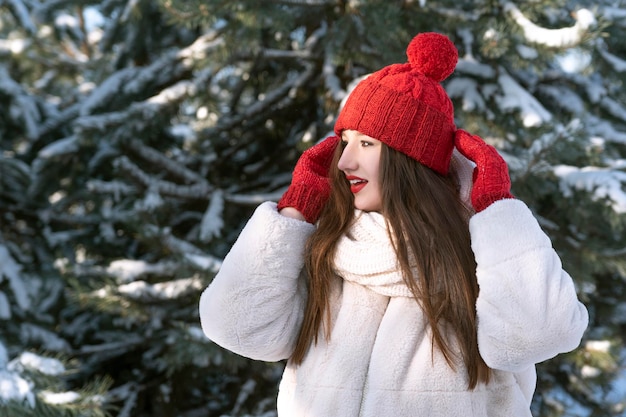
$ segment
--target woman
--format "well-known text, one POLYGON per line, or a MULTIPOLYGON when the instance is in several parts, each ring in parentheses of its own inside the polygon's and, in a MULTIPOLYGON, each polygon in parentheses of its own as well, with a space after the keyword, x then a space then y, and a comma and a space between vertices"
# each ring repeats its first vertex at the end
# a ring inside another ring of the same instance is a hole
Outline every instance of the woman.
POLYGON ((414 37, 407 50, 409 63, 387 66, 359 83, 348 99, 335 124, 335 135, 303 153, 294 170, 292 183, 277 205, 265 202, 255 212, 224 261, 222 269, 200 299, 200 321, 209 339, 243 356, 268 361, 288 359, 277 400, 279 417, 530 416, 530 405, 536 381, 535 364, 577 347, 589 320, 585 307, 578 301, 572 281, 528 208, 511 194, 507 167, 497 151, 479 138, 454 127, 452 103, 439 83, 453 72, 458 58, 454 45, 443 35, 427 33, 414 37))

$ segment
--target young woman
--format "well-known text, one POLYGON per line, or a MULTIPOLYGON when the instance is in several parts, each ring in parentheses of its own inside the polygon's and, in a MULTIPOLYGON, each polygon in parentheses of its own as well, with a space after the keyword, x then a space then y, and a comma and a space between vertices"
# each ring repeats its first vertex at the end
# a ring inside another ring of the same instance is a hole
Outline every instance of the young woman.
POLYGON ((206 335, 216 343, 243 356, 266 361, 288 360, 280 386, 277 409, 279 417, 410 417, 462 417, 528 416, 536 381, 535 364, 578 347, 589 318, 548 239, 525 204, 513 197, 506 165, 495 149, 478 137, 454 127, 452 104, 440 84, 456 68, 457 50, 445 35, 425 33, 414 37, 407 50, 409 63, 387 66, 359 83, 340 112, 333 136, 306 151, 295 166, 291 185, 277 204, 265 202, 255 212, 224 261, 222 268, 200 299, 200 319, 206 335))

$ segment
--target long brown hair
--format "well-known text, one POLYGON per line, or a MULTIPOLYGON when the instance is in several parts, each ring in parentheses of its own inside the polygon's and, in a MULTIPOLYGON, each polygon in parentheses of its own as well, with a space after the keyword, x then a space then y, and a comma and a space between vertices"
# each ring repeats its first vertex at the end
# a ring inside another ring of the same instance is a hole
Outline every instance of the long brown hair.
MULTIPOLYGON (((469 389, 475 388, 478 382, 489 382, 490 371, 478 352, 475 305, 478 289, 475 273, 476 263, 471 249, 468 223, 471 213, 460 200, 457 185, 453 175, 443 176, 405 155, 382 144, 380 177, 382 202, 381 214, 385 217, 404 280, 428 319, 432 332, 432 342, 442 353, 449 365, 453 368, 455 352, 445 334, 452 334, 457 339, 461 357, 468 371, 469 389)), ((333 259, 337 242, 350 226, 354 218, 353 196, 343 174, 336 166, 343 148, 339 145, 330 168, 332 188, 331 196, 320 217, 317 229, 307 242, 305 266, 309 279, 309 294, 302 327, 291 360, 297 364, 301 363, 311 344, 317 343, 321 330, 325 338, 330 338, 330 309, 328 305, 331 280, 336 279, 333 269, 333 259)))

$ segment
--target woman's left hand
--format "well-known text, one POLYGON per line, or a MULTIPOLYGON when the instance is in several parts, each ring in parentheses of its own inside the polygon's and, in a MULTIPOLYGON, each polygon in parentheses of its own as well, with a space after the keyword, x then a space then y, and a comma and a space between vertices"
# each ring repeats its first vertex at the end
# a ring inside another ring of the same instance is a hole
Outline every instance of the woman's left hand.
POLYGON ((510 191, 511 183, 506 163, 494 147, 488 144, 480 137, 460 129, 455 132, 455 146, 464 156, 472 161, 476 164, 473 174, 473 185, 471 193, 471 197, 472 205, 477 212, 480 212, 496 201, 509 198, 515 198, 510 191))

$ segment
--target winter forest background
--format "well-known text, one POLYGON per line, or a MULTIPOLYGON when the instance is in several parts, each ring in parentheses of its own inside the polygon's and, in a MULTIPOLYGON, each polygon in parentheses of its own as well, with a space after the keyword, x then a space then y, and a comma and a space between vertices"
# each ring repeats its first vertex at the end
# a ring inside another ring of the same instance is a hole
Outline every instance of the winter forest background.
POLYGON ((539 365, 539 381, 532 412, 538 417, 626 416, 626 15, 626 3, 620 0, 570 1, 285 0, 102 0, 0 0, 0 417, 45 416, 129 417, 274 416, 276 388, 283 365, 248 361, 219 348, 202 336, 196 304, 252 210, 263 200, 277 200, 290 182, 291 171, 300 153, 331 131, 337 111, 354 79, 393 62, 405 62, 405 46, 417 32, 436 31, 449 35, 461 52, 458 67, 444 85, 455 102, 457 125, 481 136, 498 148, 510 166, 514 193, 533 209, 574 279, 592 318, 580 349, 539 365))

